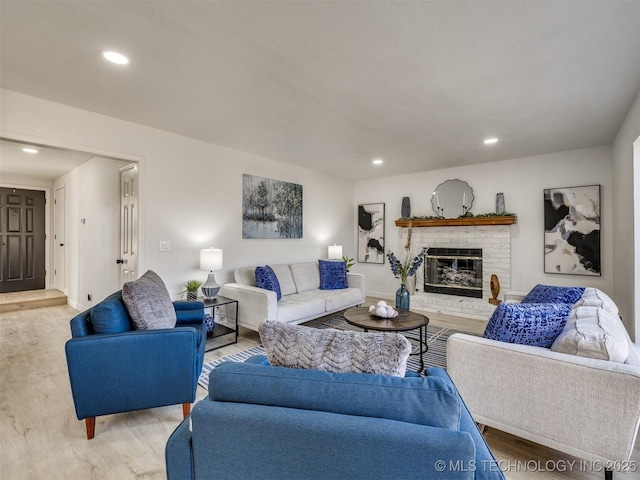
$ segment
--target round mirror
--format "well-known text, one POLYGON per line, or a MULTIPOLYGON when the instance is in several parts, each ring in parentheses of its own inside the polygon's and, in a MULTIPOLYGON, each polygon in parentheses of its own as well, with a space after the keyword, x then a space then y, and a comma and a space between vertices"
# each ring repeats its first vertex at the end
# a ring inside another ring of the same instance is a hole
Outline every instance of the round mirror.
POLYGON ((452 180, 448 180, 439 185, 433 193, 431 201, 433 211, 441 218, 457 218, 464 215, 471 210, 474 198, 472 189, 466 182, 456 179, 452 180))

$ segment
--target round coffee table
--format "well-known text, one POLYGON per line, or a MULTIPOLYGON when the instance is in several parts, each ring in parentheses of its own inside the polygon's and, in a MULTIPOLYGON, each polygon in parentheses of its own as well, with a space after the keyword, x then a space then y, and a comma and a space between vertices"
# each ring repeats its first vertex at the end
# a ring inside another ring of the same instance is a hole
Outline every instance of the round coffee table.
POLYGON ((401 332, 419 329, 419 347, 417 352, 410 355, 420 355, 420 367, 418 373, 424 369, 423 354, 428 351, 426 328, 429 322, 429 318, 423 315, 407 310, 402 310, 398 309, 398 315, 391 319, 384 319, 370 314, 367 307, 356 307, 346 310, 344 313, 345 320, 352 325, 364 329, 365 333, 369 330, 384 332, 401 332))

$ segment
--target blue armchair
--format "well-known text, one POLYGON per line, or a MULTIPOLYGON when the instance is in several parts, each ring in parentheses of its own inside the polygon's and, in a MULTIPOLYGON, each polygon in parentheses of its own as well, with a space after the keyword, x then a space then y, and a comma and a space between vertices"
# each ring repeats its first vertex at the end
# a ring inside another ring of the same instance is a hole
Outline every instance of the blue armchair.
POLYGON ((175 328, 151 330, 133 330, 120 291, 111 295, 92 309, 82 312, 70 321, 72 337, 66 344, 65 348, 70 382, 77 418, 85 419, 87 438, 92 439, 95 434, 95 417, 105 415, 182 403, 183 417, 187 417, 196 396, 197 380, 202 368, 206 338, 206 327, 203 322, 204 306, 201 302, 185 301, 172 302, 176 311, 177 321, 175 328), (95 333, 103 330, 105 320, 113 323, 109 326, 111 333, 95 333))

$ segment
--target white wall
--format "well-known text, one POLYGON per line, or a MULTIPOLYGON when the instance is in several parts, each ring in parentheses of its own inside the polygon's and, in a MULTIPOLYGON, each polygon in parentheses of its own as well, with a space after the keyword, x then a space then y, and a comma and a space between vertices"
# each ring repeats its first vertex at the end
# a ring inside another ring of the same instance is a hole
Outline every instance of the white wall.
POLYGON ((119 267, 115 262, 119 255, 119 169, 128 162, 95 157, 54 181, 55 189, 65 186, 66 196, 65 233, 65 281, 69 294, 69 303, 79 309, 89 308, 120 287, 119 280, 119 267), (89 294, 93 300, 87 299, 89 294))
MULTIPOLYGON (((335 243, 344 245, 344 254, 354 256, 355 250, 353 243, 355 224, 353 201, 353 182, 333 177, 273 160, 226 148, 6 90, 1 90, 2 124, 0 135, 10 138, 28 138, 34 142, 74 148, 110 157, 140 160, 140 180, 142 241, 140 270, 153 269, 163 278, 171 294, 175 296, 182 290, 181 283, 190 278, 206 279, 206 272, 198 270, 199 248, 211 246, 224 249, 224 270, 215 274, 219 284, 233 281, 233 269, 245 265, 307 261, 327 257, 327 245, 335 243), (304 220, 304 238, 292 240, 243 240, 241 227, 242 177, 244 173, 303 184, 304 220), (159 252, 159 241, 171 241, 171 252, 159 252)), ((67 191, 67 204, 84 201, 67 191)), ((80 281, 76 277, 74 289, 80 291, 80 281)))
MULTIPOLYGON (((403 249, 400 239, 401 229, 395 226, 395 220, 400 217, 402 196, 410 196, 413 216, 435 215, 430 205, 432 193, 439 184, 449 179, 460 179, 466 181, 473 189, 475 198, 472 208, 474 214, 494 212, 496 193, 504 192, 506 210, 517 214, 518 220, 512 227, 512 290, 527 291, 537 283, 561 285, 576 285, 595 286, 607 292, 612 292, 614 273, 612 261, 613 233, 611 171, 611 148, 606 146, 462 167, 453 168, 381 179, 355 182, 355 204, 381 202, 386 203, 386 247, 398 254, 403 249), (543 190, 547 188, 601 184, 602 211, 601 239, 602 267, 602 277, 549 274, 544 274, 543 259, 544 225, 543 220, 543 190)), ((387 297, 398 288, 397 280, 393 279, 387 262, 383 265, 360 264, 358 270, 366 274, 368 293, 387 297)))
MULTIPOLYGON (((615 188, 613 193, 614 215, 614 223, 616 227, 615 248, 613 256, 614 268, 616 273, 613 286, 617 295, 615 299, 630 335, 638 342, 638 333, 640 329, 640 319, 635 319, 637 307, 640 303, 640 268, 640 246, 633 244, 640 242, 640 219, 639 215, 640 205, 636 204, 635 219, 634 223, 634 175, 640 175, 640 157, 635 159, 635 169, 634 162, 633 144, 640 136, 640 91, 631 106, 625 120, 621 126, 613 144, 613 184, 615 188), (634 234, 634 224, 636 230, 634 234), (634 274, 634 264, 636 270, 634 274)), ((638 180, 636 187, 636 202, 640 202, 638 198, 638 180)))
MULTIPOLYGON (((243 265, 301 261, 327 257, 326 245, 337 243, 343 245, 345 255, 356 257, 356 204, 385 202, 387 247, 400 251, 399 230, 393 222, 399 217, 402 196, 411 196, 413 215, 430 215, 429 199, 436 186, 447 179, 458 178, 468 181, 477 196, 472 210, 476 214, 495 210, 495 193, 504 192, 507 210, 518 214, 518 223, 513 226, 512 260, 513 266, 512 289, 526 290, 536 283, 592 285, 610 293, 619 304, 627 323, 632 313, 633 279, 628 281, 632 267, 620 253, 633 248, 633 227, 616 221, 614 234, 614 203, 618 219, 621 207, 632 200, 631 153, 618 154, 619 145, 638 138, 638 98, 619 134, 612 154, 612 147, 600 147, 374 180, 353 183, 280 162, 237 151, 1 89, 2 119, 0 135, 63 147, 73 147, 105 156, 140 160, 142 236, 140 269, 153 268, 164 278, 173 296, 182 290, 181 283, 190 278, 206 278, 206 273, 198 270, 198 249, 211 246, 225 250, 224 270, 215 276, 220 283, 232 281, 232 270, 243 265), (602 277, 543 274, 543 218, 542 197, 544 188, 585 185, 602 184, 602 277), (304 189, 304 238, 300 240, 242 240, 241 235, 241 180, 243 172, 302 184, 304 189), (158 245, 161 240, 171 241, 171 252, 159 252, 158 245), (615 167, 615 194, 612 190, 612 162, 615 167)), ((386 263, 382 265, 357 264, 353 270, 367 274, 367 289, 370 294, 392 294, 397 286, 386 263)), ((68 204, 82 201, 67 191, 68 204)), ((80 291, 78 278, 72 280, 80 291)))

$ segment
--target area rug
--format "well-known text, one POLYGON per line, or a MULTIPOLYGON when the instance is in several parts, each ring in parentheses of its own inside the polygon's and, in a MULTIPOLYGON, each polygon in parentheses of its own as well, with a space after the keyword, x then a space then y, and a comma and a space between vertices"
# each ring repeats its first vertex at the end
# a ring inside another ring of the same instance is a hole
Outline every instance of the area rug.
MULTIPOLYGON (((446 369, 446 345, 448 337, 455 333, 469 333, 446 328, 443 328, 427 325, 427 339, 428 351, 423 354, 423 358, 425 367, 441 367, 446 369)), ((208 389, 209 375, 212 369, 221 363, 229 361, 238 362, 242 362, 254 355, 261 355, 265 354, 264 346, 259 345, 240 352, 222 357, 214 361, 204 364, 198 382, 203 388, 208 389)), ((309 322, 306 325, 316 328, 335 328, 341 330, 346 330, 363 331, 347 323, 343 316, 340 315, 333 318, 309 322)), ((419 355, 411 355, 407 363, 407 370, 417 371, 419 367, 419 355)), ((417 350, 418 334, 418 330, 413 331, 402 332, 411 342, 417 350)))

